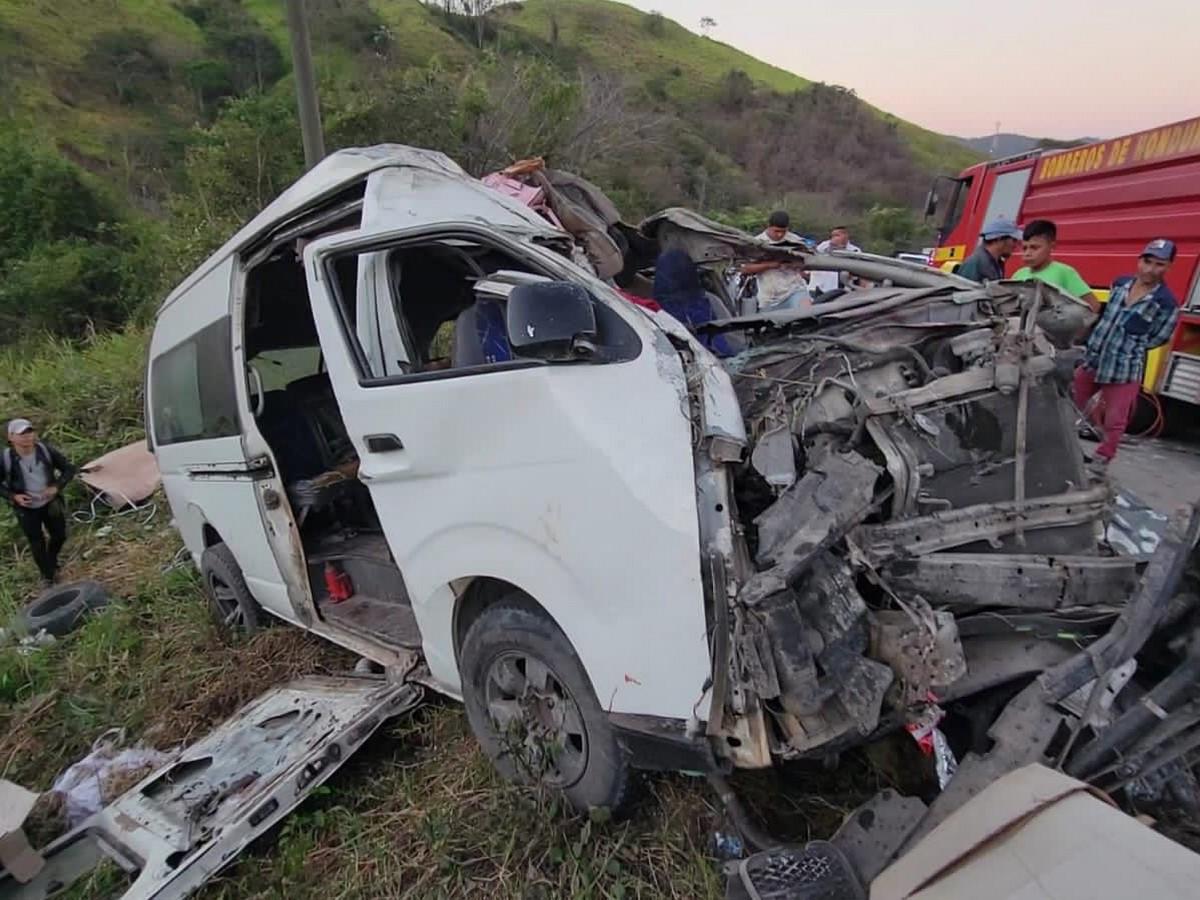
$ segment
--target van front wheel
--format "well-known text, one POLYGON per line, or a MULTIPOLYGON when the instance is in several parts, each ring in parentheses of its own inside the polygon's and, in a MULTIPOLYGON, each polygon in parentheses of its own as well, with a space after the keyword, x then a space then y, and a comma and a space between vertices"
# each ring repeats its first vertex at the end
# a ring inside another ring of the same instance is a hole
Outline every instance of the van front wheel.
POLYGON ((484 610, 468 629, 459 656, 465 706, 473 732, 498 771, 509 780, 527 785, 536 783, 561 791, 580 812, 603 807, 616 816, 628 806, 632 776, 627 755, 597 700, 583 666, 560 629, 521 594, 517 592, 484 610))
POLYGON ((252 634, 265 624, 265 616, 261 607, 254 598, 246 584, 240 569, 232 553, 224 543, 219 543, 205 549, 201 557, 201 573, 210 611, 215 623, 221 630, 229 633, 252 634))

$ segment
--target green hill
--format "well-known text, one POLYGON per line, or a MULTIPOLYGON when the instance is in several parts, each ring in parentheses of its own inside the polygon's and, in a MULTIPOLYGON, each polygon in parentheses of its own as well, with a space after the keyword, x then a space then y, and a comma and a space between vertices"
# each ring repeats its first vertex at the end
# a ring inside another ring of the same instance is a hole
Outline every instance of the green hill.
MULTIPOLYGON (((915 210, 934 173, 958 170, 980 157, 967 147, 872 108, 846 88, 811 82, 667 20, 609 0, 530 0, 498 6, 482 20, 455 13, 457 2, 408 0, 307 0, 329 148, 392 141, 440 148, 478 175, 530 154, 585 174, 606 188, 631 220, 665 205, 684 205, 754 228, 770 206, 787 205, 800 227, 817 232, 838 220, 851 223, 860 241, 880 249, 921 239, 915 210)), ((284 0, 0 0, 0 146, 15 148, 0 159, 0 207, 17 210, 21 228, 0 222, 0 321, 20 322, 31 304, 57 311, 37 326, 73 331, 89 320, 110 323, 148 298, 299 175, 303 168, 293 97, 284 0), (40 222, 37 205, 48 178, 59 197, 89 193, 83 208, 106 211, 95 221, 67 211, 52 223, 40 222), (108 275, 80 286, 98 258, 107 260, 108 275), (98 252, 97 243, 133 255, 131 260, 98 252), (72 270, 53 262, 66 254, 76 262, 72 270), (152 276, 144 271, 147 258, 159 261, 152 276), (80 296, 101 298, 79 311, 80 296)))
MULTIPOLYGON (((282 0, 0 0, 0 116, 49 135, 63 152, 92 168, 122 177, 126 184, 159 193, 182 160, 181 145, 194 125, 208 121, 210 103, 251 88, 268 88, 286 74, 289 58, 282 0)), ((813 89, 813 83, 718 42, 692 33, 675 22, 606 0, 530 0, 497 8, 488 48, 539 55, 569 69, 580 65, 618 73, 631 87, 647 90, 631 104, 638 107, 657 98, 677 113, 689 111, 720 91, 732 73, 744 73, 757 89, 784 95, 813 89)), ((470 28, 456 28, 436 11, 414 0, 308 0, 315 46, 323 80, 350 81, 364 72, 358 57, 376 35, 387 40, 389 62, 395 67, 421 66, 436 58, 449 70, 462 71, 481 56, 466 38, 470 28)), ((894 121, 915 165, 923 171, 955 169, 977 157, 955 141, 879 113, 882 121, 894 121)))
MULTIPOLYGON (((582 49, 593 62, 637 74, 648 81, 669 77, 677 96, 686 98, 699 92, 716 90, 731 70, 744 71, 757 85, 784 94, 809 88, 814 84, 800 75, 764 62, 722 42, 698 35, 670 19, 659 19, 624 4, 598 0, 528 0, 501 10, 502 17, 517 27, 534 35, 549 36, 556 20, 560 43, 582 49)), ((919 164, 938 171, 959 170, 983 158, 975 149, 963 148, 960 141, 896 119, 919 164)), ((880 110, 880 117, 892 118, 880 110)))

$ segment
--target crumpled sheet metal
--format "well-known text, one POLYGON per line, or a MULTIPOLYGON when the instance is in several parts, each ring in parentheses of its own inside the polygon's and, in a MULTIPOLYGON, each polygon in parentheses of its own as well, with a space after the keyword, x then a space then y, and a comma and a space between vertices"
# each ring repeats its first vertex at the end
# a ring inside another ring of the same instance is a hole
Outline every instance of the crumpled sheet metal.
POLYGON ((750 605, 782 588, 805 569, 819 551, 842 537, 862 520, 874 502, 873 488, 881 470, 857 452, 830 453, 823 459, 810 465, 806 474, 755 520, 759 530, 758 562, 772 567, 749 578, 739 600, 750 605))
POLYGON ((46 863, 33 879, 21 885, 0 870, 0 896, 7 900, 42 900, 57 895, 108 859, 134 877, 121 900, 179 900, 192 894, 235 859, 248 844, 273 827, 325 781, 388 719, 415 708, 424 696, 421 687, 356 676, 307 676, 262 694, 226 722, 178 754, 176 760, 158 770, 41 851, 46 863))

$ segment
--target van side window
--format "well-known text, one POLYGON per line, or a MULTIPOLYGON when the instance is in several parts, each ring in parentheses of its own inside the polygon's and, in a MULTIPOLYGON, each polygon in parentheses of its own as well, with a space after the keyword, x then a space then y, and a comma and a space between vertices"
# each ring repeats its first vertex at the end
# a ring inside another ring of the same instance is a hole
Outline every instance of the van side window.
POLYGON ((231 436, 240 434, 231 348, 231 330, 229 317, 225 317, 200 330, 190 338, 152 360, 150 374, 151 410, 155 440, 160 445, 231 436))
MULTIPOLYGON (((437 377, 438 372, 468 374, 491 368, 510 368, 544 364, 541 360, 520 357, 508 343, 505 292, 486 288, 494 279, 506 285, 547 278, 504 250, 470 238, 447 237, 359 255, 349 254, 333 259, 331 280, 342 323, 362 377, 367 381, 385 382, 397 377, 379 371, 380 361, 363 342, 364 333, 370 333, 355 316, 364 312, 355 302, 364 298, 351 290, 356 272, 365 260, 385 261, 387 289, 374 291, 375 302, 391 304, 397 340, 403 344, 401 376, 437 377)), ((596 362, 617 362, 637 358, 641 346, 635 332, 610 308, 594 300, 599 340, 606 352, 598 355, 596 362)))

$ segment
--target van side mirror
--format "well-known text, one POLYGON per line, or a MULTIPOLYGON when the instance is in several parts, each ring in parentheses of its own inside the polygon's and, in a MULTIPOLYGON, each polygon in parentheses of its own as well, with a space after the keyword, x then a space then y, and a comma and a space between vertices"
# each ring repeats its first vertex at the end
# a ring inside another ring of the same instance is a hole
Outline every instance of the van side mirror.
POLYGON ((561 362, 591 358, 596 349, 597 323, 593 302, 587 291, 579 285, 568 282, 549 281, 538 283, 516 285, 508 296, 506 321, 508 339, 514 355, 561 362))
POLYGON ((928 193, 925 201, 924 216, 927 219, 935 215, 937 211, 939 200, 935 190, 931 189, 928 193))

